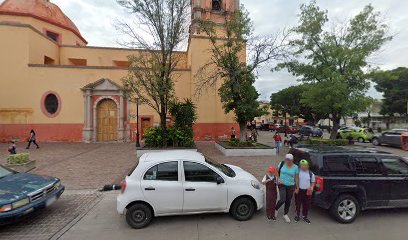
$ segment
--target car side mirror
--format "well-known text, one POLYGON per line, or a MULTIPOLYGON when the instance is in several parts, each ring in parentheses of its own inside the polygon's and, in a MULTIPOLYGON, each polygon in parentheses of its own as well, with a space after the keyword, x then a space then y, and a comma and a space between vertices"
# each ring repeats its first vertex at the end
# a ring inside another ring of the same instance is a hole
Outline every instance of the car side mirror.
POLYGON ((220 177, 217 177, 216 179, 216 183, 219 185, 223 183, 224 183, 224 179, 220 177))

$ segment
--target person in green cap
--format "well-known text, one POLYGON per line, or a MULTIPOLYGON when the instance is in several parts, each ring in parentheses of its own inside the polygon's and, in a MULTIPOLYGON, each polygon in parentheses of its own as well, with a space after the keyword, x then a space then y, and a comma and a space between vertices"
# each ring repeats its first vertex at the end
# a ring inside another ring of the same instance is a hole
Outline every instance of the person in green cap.
POLYGON ((302 207, 302 218, 305 223, 311 224, 310 219, 309 221, 308 215, 311 203, 312 196, 315 185, 316 179, 315 181, 315 176, 309 168, 309 162, 306 160, 301 160, 300 163, 299 179, 299 183, 298 187, 295 192, 296 212, 296 216, 294 219, 296 223, 300 220, 300 213, 302 207))

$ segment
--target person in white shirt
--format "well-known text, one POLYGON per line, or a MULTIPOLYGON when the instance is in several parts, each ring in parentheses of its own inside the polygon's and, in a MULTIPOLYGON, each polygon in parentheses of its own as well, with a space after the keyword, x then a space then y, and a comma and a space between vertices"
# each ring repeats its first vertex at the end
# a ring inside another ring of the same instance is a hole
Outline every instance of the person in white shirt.
POLYGON ((302 217, 303 221, 309 224, 311 223, 308 217, 308 215, 311 203, 312 196, 315 185, 316 179, 315 181, 315 176, 309 169, 309 164, 307 160, 301 160, 300 163, 299 179, 299 183, 298 187, 295 192, 296 209, 296 213, 295 222, 298 222, 300 219, 300 212, 302 207, 302 217))

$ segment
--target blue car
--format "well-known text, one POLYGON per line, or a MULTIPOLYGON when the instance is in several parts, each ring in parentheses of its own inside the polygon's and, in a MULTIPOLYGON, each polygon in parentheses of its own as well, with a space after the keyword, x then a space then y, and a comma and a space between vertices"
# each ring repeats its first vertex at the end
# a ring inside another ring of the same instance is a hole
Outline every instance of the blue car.
POLYGON ((19 173, 0 165, 0 225, 2 225, 14 222, 24 216, 35 211, 49 206, 55 202, 61 195, 65 189, 58 178, 42 176, 26 173, 19 173))

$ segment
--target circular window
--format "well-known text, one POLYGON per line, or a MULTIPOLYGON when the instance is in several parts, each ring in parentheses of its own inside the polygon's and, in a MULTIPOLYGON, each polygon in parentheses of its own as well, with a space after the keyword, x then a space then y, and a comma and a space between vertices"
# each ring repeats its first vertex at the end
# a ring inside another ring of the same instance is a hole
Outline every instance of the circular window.
POLYGON ((48 116, 49 117, 54 117, 59 113, 60 109, 60 105, 61 105, 59 96, 56 93, 50 92, 44 94, 42 100, 42 104, 41 108, 44 114, 48 116))

